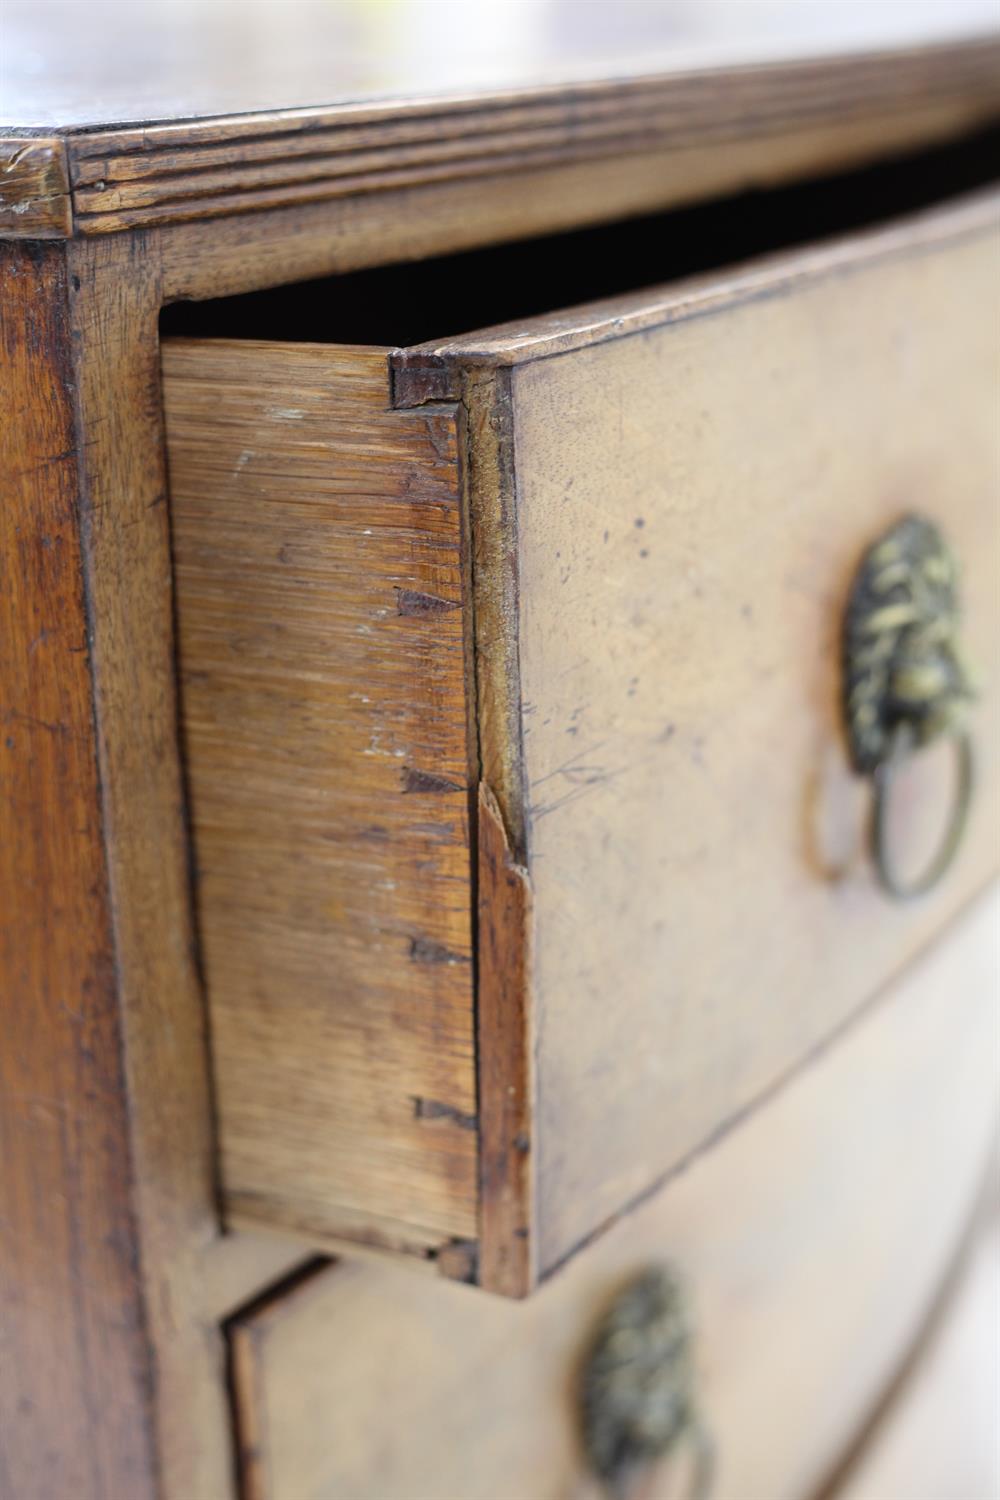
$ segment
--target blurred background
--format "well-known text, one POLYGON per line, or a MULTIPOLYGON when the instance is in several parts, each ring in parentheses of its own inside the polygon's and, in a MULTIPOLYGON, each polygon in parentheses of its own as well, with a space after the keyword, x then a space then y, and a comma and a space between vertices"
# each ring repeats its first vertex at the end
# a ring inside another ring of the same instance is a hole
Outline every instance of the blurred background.
POLYGON ((33 104, 33 85, 44 71, 47 92, 79 103, 83 92, 94 120, 115 118, 102 111, 102 87, 117 77, 114 110, 136 118, 197 111, 206 98, 234 111, 326 102, 332 95, 368 97, 407 87, 408 77, 418 76, 434 91, 462 91, 480 86, 656 71, 666 58, 675 69, 681 53, 698 60, 870 47, 985 30, 998 23, 997 0, 616 0, 279 0, 7 0, 3 7, 0 91, 4 118, 53 124, 33 104), (120 57, 128 55, 135 93, 122 101, 120 57))

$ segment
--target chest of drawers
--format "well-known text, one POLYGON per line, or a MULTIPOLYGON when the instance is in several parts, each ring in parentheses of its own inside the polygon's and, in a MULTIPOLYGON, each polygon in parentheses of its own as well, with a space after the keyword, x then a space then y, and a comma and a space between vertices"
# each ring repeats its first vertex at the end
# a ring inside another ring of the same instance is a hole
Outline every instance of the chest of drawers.
MULTIPOLYGON (((260 72, 206 66, 231 32, 171 31, 180 91, 140 60, 102 83, 96 59, 75 102, 56 54, 74 33, 18 20, 23 57, 42 59, 2 131, 0 278, 6 408, 0 592, 4 721, 0 857, 5 1334, 0 1485, 4 1496, 179 1500, 585 1496, 599 1493, 582 1368, 613 1295, 652 1265, 683 1286, 684 1373, 669 1452, 604 1479, 650 1494, 744 1499, 817 1494, 868 1420, 944 1283, 986 1172, 994 1101, 997 814, 997 196, 993 185, 1000 51, 989 34, 824 48, 800 35, 773 56, 666 52, 614 66, 583 33, 516 65, 499 57, 461 94, 444 50, 394 66, 387 40, 353 73, 361 13, 342 5, 323 19, 287 5, 280 39, 254 18, 260 72), (852 768, 852 743, 882 656, 905 643, 891 711, 939 744, 873 778, 852 768), (955 858, 926 894, 901 902, 885 886, 925 868, 962 805, 966 742, 975 780, 955 858), (942 540, 914 558, 893 529, 910 513, 942 540)), ((469 53, 456 63, 463 88, 486 67, 469 53)))

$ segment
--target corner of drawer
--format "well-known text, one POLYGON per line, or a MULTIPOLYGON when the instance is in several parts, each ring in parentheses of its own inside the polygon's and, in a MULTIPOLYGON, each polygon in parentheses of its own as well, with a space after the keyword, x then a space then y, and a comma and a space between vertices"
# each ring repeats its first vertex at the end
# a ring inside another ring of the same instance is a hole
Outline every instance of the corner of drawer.
POLYGON ((462 392, 462 372, 453 362, 439 355, 419 349, 396 349, 389 355, 389 364, 392 406, 398 409, 407 409, 431 403, 460 401, 462 392))

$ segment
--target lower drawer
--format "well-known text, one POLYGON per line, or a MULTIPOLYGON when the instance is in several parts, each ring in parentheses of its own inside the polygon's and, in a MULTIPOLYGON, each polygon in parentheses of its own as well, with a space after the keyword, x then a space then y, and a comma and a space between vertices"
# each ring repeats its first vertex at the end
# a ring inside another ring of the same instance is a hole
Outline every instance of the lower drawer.
MULTIPOLYGON (((692 1307, 695 1374, 703 1420, 716 1446, 714 1500, 801 1498, 821 1481, 869 1412, 912 1339, 958 1243, 986 1164, 993 1127, 999 895, 994 891, 970 908, 946 939, 903 976, 870 1012, 757 1112, 632 1215, 624 1218, 524 1304, 485 1297, 469 1288, 377 1264, 340 1264, 321 1271, 233 1325, 233 1366, 248 1500, 568 1500, 597 1494, 582 1457, 576 1409, 577 1371, 601 1310, 624 1282, 654 1262, 669 1261, 687 1284, 692 1307)), ((677 1453, 649 1477, 642 1498, 688 1494, 687 1456, 677 1453)))
POLYGON ((1000 1495, 1000 1447, 996 1415, 1000 1408, 1000 1231, 994 1175, 982 1223, 977 1226, 956 1279, 936 1310, 930 1330, 865 1440, 836 1491, 836 1500, 882 1500, 897 1496, 912 1500, 976 1499, 1000 1495))

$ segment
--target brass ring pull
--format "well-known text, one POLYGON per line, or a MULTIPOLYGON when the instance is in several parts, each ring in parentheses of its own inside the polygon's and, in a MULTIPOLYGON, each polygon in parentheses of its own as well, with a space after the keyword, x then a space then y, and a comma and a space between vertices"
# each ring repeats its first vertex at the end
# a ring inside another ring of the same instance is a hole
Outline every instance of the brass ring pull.
POLYGON ((968 734, 958 733, 951 737, 957 764, 957 783, 947 827, 938 849, 923 872, 913 879, 903 880, 894 867, 888 847, 887 827, 890 790, 899 758, 893 754, 877 766, 873 774, 873 800, 871 834, 872 852, 879 879, 884 889, 896 899, 905 900, 920 896, 934 887, 947 871, 962 841, 968 820, 974 782, 974 755, 968 734))
POLYGON ((583 1441, 590 1467, 616 1500, 627 1500, 647 1481, 651 1467, 686 1447, 691 1459, 690 1500, 708 1500, 714 1474, 714 1448, 699 1416, 695 1396, 687 1300, 680 1282, 668 1267, 656 1267, 640 1275, 618 1295, 595 1331, 581 1373, 579 1394, 583 1441))
POLYGON ((959 849, 968 821, 974 783, 974 759, 965 721, 974 690, 958 644, 959 608, 957 563, 937 527, 924 517, 908 514, 870 547, 856 572, 847 605, 844 634, 844 711, 851 759, 855 772, 872 778, 871 852, 881 887, 894 899, 908 899, 929 891, 942 878, 959 849), (952 740, 957 758, 958 781, 945 835, 926 869, 911 881, 898 874, 888 843, 888 813, 891 786, 901 761, 923 747, 944 739, 952 740))

